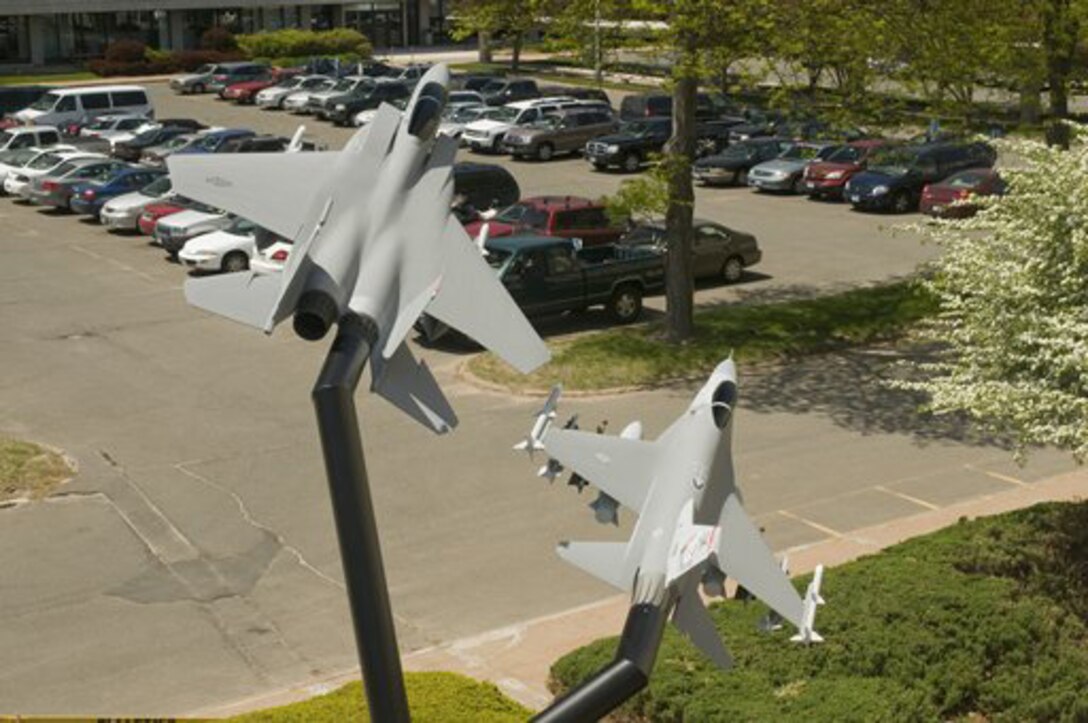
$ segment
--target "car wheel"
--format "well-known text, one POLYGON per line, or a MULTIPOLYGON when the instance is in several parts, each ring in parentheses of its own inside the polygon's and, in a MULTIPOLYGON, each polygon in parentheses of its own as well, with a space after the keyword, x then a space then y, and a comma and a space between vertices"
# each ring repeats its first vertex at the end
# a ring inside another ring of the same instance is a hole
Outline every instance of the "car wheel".
POLYGON ((536 158, 540 161, 548 161, 552 159, 554 155, 554 147, 549 143, 541 143, 536 150, 536 158))
POLYGON ((641 158, 638 153, 631 152, 624 155, 621 165, 624 171, 631 173, 637 172, 641 166, 641 158))
POLYGON ((197 83, 192 86, 191 92, 194 94, 201 94, 205 92, 205 86, 201 83, 197 83))
POLYGON ((738 256, 731 256, 725 260, 721 271, 721 275, 725 283, 736 283, 742 278, 744 270, 743 260, 738 256))
POLYGON ((627 284, 617 289, 613 294, 608 307, 609 313, 615 321, 621 324, 625 324, 633 322, 640 316, 642 308, 642 293, 639 287, 631 284, 627 284))
POLYGON ((594 162, 590 165, 592 165, 593 169, 597 171, 605 171, 607 168, 607 164, 594 162))
POLYGON ((901 192, 894 197, 892 203, 892 208, 895 213, 900 214, 906 213, 912 210, 911 206, 912 206, 910 195, 906 192, 901 192))
POLYGON ((747 185, 748 173, 746 169, 742 169, 735 172, 734 176, 735 180, 735 184, 743 186, 747 185))
POLYGON ((491 144, 490 148, 490 152, 496 154, 500 153, 501 149, 501 144, 503 140, 504 135, 499 135, 494 138, 491 144))
POLYGON ((232 273, 248 270, 249 266, 249 259, 247 255, 241 252, 230 252, 223 260, 221 267, 223 272, 232 273))
POLYGON ((804 180, 803 175, 798 175, 794 180, 792 184, 792 193, 800 195, 805 193, 805 184, 804 180))

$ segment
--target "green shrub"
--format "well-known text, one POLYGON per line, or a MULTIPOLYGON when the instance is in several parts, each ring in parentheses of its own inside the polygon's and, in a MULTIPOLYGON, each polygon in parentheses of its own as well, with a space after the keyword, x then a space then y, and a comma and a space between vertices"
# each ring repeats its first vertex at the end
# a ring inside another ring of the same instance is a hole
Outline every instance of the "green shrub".
MULTIPOLYGON (((738 664, 732 671, 721 673, 670 628, 660 652, 651 686, 625 706, 624 714, 634 721, 924 721, 947 720, 1034 721, 1088 721, 1088 503, 1042 505, 1005 515, 959 524, 827 572, 823 593, 828 601, 816 621, 827 642, 810 648, 788 643, 789 629, 766 635, 756 630, 766 607, 729 600, 712 607, 712 614, 738 664)), ((567 655, 552 667, 553 687, 563 691, 591 675, 612 657, 615 640, 603 640, 567 655)), ((795 581, 801 589, 808 579, 795 581)))
POLYGON ((237 36, 238 47, 251 58, 307 58, 315 56, 333 56, 349 54, 363 58, 370 58, 373 49, 367 38, 356 30, 341 28, 327 31, 317 31, 290 29, 237 36))
POLYGON ((201 36, 199 46, 202 50, 206 50, 222 52, 231 52, 238 49, 238 43, 233 33, 226 28, 219 26, 213 26, 204 31, 201 36))

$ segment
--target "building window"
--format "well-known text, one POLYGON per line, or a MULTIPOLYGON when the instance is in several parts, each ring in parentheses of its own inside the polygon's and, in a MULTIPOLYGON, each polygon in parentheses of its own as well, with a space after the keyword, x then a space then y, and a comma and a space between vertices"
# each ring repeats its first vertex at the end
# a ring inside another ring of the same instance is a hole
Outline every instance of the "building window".
POLYGON ((29 35, 28 20, 26 16, 6 16, 0 18, 0 63, 9 63, 28 62, 30 58, 29 47, 29 35))

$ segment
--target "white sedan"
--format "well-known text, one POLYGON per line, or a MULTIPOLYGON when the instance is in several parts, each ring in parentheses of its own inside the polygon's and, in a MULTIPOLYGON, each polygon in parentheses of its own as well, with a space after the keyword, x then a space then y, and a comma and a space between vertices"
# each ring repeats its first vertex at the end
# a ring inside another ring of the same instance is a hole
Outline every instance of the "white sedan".
POLYGON ((137 230, 139 217, 147 206, 170 195, 172 186, 169 176, 164 175, 143 188, 114 198, 104 204, 99 216, 100 221, 109 231, 120 230, 137 230))
POLYGON ((236 218, 226 228, 197 236, 187 241, 177 257, 188 268, 203 271, 221 271, 229 273, 247 270, 261 248, 265 248, 277 241, 276 237, 246 219, 236 218))
POLYGON ((11 150, 0 152, 0 185, 11 174, 19 171, 39 157, 51 152, 60 151, 76 151, 73 146, 54 146, 46 149, 36 147, 11 150))
POLYGON ((261 274, 269 274, 282 273, 291 251, 292 245, 289 241, 277 240, 270 245, 259 250, 256 256, 250 259, 250 268, 253 272, 261 274))
POLYGON ((89 159, 97 158, 106 159, 105 155, 80 151, 59 151, 53 149, 40 155, 20 169, 10 172, 3 181, 4 191, 11 195, 19 196, 26 198, 32 180, 46 174, 50 173, 63 163, 70 160, 89 159))

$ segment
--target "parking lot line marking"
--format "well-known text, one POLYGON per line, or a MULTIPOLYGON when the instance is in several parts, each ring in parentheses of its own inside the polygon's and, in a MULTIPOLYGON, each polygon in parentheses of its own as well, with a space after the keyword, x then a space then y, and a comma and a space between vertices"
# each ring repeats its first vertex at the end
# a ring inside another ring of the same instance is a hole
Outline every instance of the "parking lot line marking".
POLYGON ((1017 478, 989 470, 979 468, 969 463, 964 465, 965 468, 1014 485, 1025 487, 1030 487, 1030 484, 1017 478))
POLYGON ((778 510, 777 512, 781 515, 806 525, 823 533, 836 538, 841 538, 845 535, 838 531, 807 519, 786 510, 778 510))
POLYGON ((897 497, 904 500, 931 510, 940 510, 939 506, 908 494, 889 489, 881 485, 875 485, 872 489, 897 497))
POLYGON ((157 283, 157 280, 152 276, 119 261, 96 253, 78 245, 69 245, 67 248, 85 255, 110 264, 122 270, 138 276, 149 282, 157 283))

